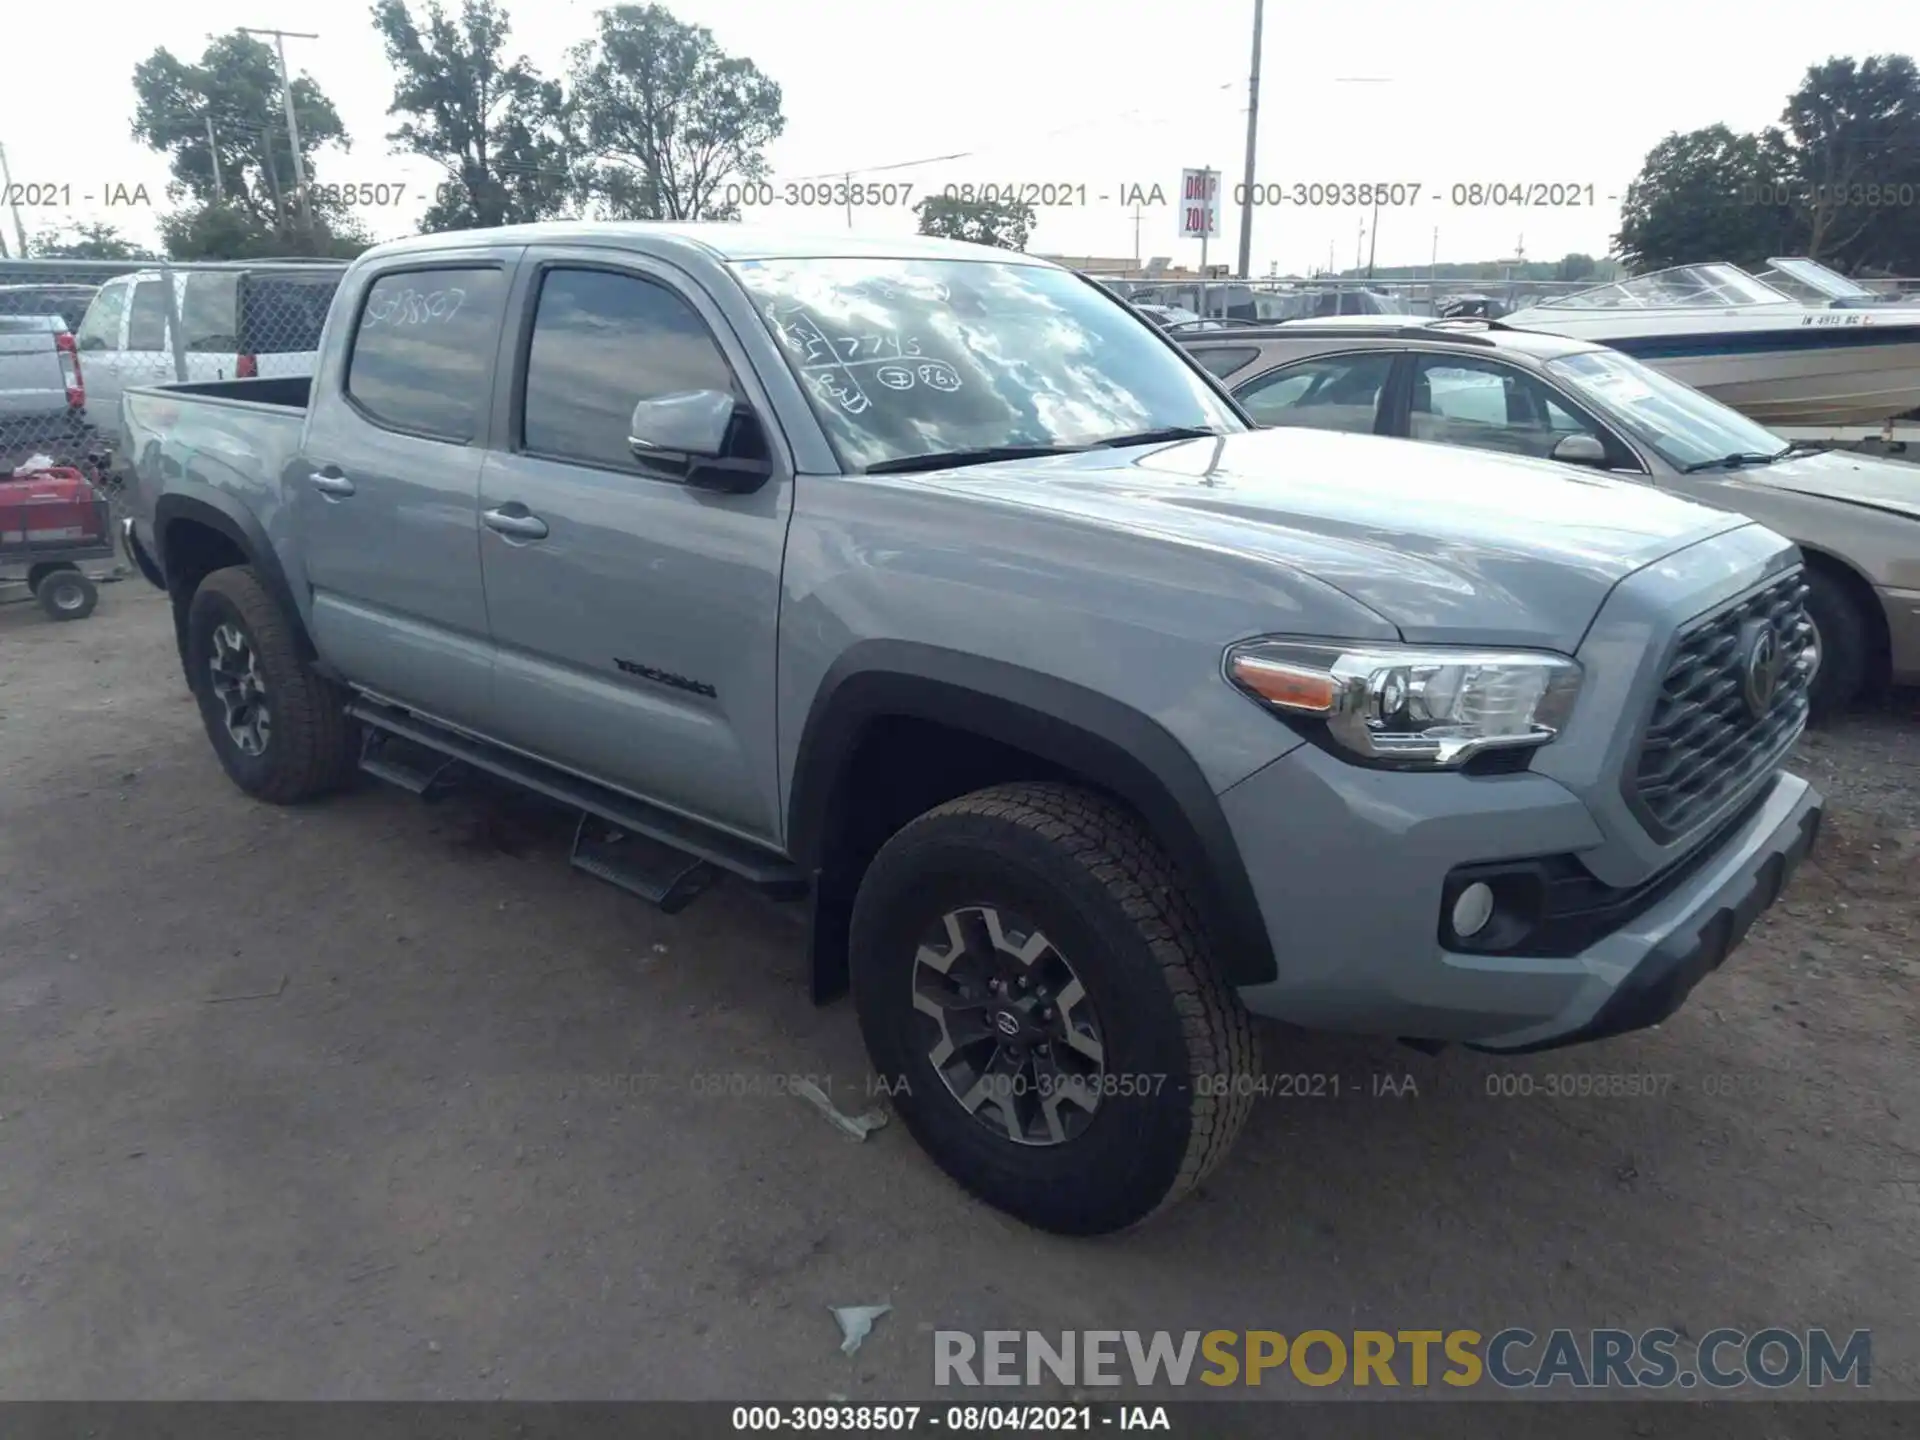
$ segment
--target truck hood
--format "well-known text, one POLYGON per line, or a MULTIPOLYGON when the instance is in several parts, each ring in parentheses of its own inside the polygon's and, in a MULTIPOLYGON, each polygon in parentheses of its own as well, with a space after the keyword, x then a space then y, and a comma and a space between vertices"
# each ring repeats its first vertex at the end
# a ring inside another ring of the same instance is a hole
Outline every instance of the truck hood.
POLYGON ((1701 540, 1753 523, 1743 517, 1549 462, 1372 436, 1287 428, 1171 443, 961 468, 912 476, 915 483, 1030 510, 1044 511, 1292 568, 1333 586, 1378 613, 1412 642, 1528 645, 1572 652, 1610 590, 1625 576, 1701 540))
POLYGON ((1868 456, 1837 452, 1810 453, 1739 473, 1749 483, 1867 506, 1914 518, 1920 518, 1920 466, 1868 456))

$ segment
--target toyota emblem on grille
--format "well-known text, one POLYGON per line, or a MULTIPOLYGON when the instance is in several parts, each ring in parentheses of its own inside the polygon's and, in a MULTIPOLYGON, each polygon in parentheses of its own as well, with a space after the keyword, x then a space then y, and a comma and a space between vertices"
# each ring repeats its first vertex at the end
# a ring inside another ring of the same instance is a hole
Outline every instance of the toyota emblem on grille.
POLYGON ((1772 625, 1765 621, 1753 621, 1748 624, 1742 637, 1742 694, 1747 707, 1755 719, 1764 718, 1771 708, 1783 668, 1784 653, 1772 625))
POLYGON ((999 1011, 995 1017, 995 1026, 1002 1034, 1010 1037, 1018 1034, 1020 1027, 1018 1019, 1008 1011, 999 1011))

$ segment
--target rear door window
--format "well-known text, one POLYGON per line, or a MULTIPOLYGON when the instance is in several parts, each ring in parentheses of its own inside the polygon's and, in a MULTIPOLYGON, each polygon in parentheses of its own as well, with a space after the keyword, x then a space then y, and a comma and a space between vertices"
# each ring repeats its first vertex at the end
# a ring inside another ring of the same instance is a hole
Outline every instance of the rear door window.
POLYGON ((123 283, 110 283, 100 288, 89 307, 78 331, 77 346, 83 352, 111 351, 120 349, 121 323, 125 314, 130 287, 123 283))
POLYGON ((167 306, 163 280, 157 278, 136 282, 133 292, 127 348, 133 351, 162 351, 168 349, 167 330, 167 306))
POLYGON ((1364 353, 1316 357, 1266 373, 1235 391, 1236 398, 1261 426, 1296 426, 1357 433, 1374 432, 1380 403, 1395 360, 1394 351, 1370 351, 1364 353))
POLYGON ((238 354, 236 299, 238 277, 230 272, 196 272, 186 277, 182 302, 182 322, 185 350, 194 353, 238 354))
POLYGON ((503 311, 507 283, 503 271, 490 268, 450 268, 407 271, 380 277, 369 287, 360 311, 345 383, 346 394, 375 424, 457 444, 474 439, 484 407, 503 311))

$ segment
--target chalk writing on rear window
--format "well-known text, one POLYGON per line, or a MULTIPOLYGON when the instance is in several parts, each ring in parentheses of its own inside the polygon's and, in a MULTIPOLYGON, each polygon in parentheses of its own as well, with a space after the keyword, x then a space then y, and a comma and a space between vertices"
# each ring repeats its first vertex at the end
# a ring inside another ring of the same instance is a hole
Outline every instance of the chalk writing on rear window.
POLYGON ((409 287, 383 295, 375 295, 369 302, 364 313, 363 326, 390 325, 423 325, 447 321, 459 310, 466 297, 466 290, 456 287, 422 291, 409 287))

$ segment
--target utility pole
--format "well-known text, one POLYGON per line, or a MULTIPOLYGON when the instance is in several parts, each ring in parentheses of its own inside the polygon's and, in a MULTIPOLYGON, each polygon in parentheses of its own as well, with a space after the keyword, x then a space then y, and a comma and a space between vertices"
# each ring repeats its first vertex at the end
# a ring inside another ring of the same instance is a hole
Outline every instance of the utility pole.
POLYGON ((302 217, 310 238, 315 236, 289 74, 284 51, 284 38, 319 39, 319 35, 305 32, 287 32, 275 29, 240 27, 241 33, 253 35, 270 35, 274 37, 286 119, 292 152, 292 164, 302 217))
POLYGON ((1137 275, 1141 268, 1141 242, 1142 206, 1136 202, 1134 220, 1134 238, 1133 253, 1134 269, 1137 275))
POLYGON ((223 180, 218 156, 216 136, 210 112, 202 115, 205 123, 210 162, 217 202, 224 204, 225 199, 223 180))
POLYGON ((1256 155, 1264 0, 1254 0, 1254 16, 1250 73, 1248 94, 1249 100, 1237 275, 1244 279, 1251 277, 1251 246, 1256 180, 1256 155))
POLYGON ((845 193, 847 198, 846 211, 847 224, 850 231, 853 227, 853 184, 851 172, 843 176, 846 188, 845 193))
POLYGON ((15 236, 18 242, 19 258, 28 258, 29 250, 27 239, 20 216, 20 212, 7 163, 4 145, 0 143, 0 185, 4 185, 11 211, 15 236))
POLYGON ((1377 240, 1379 207, 1377 199, 1373 207, 1371 224, 1368 231, 1369 239, 1366 278, 1372 280, 1374 273, 1374 263, 1377 246, 1377 240))

